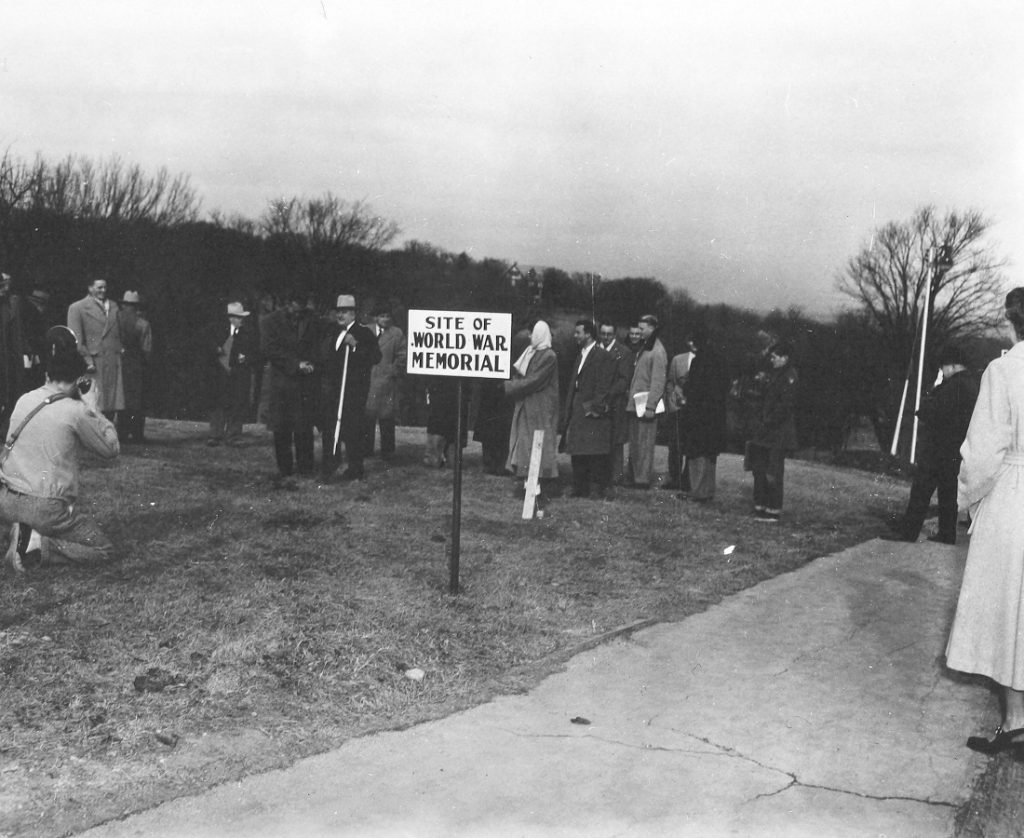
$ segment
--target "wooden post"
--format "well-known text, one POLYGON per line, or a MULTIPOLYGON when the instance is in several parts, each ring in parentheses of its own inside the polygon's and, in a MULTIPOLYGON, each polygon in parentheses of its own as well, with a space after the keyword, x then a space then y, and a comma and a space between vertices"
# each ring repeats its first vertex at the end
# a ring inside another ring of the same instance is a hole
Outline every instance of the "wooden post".
POLYGON ((533 437, 528 475, 525 485, 525 495, 522 514, 522 519, 527 520, 534 518, 535 511, 536 497, 540 494, 539 477, 542 455, 544 436, 544 430, 535 430, 533 437))

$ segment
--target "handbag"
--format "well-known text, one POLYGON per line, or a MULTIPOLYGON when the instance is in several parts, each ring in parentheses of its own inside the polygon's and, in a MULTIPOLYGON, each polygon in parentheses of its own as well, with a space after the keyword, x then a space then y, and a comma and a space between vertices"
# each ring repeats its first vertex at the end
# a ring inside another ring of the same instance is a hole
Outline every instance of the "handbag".
POLYGON ((29 421, 42 409, 46 406, 64 398, 69 398, 69 395, 65 393, 57 393, 49 396, 29 412, 16 429, 8 438, 0 450, 0 467, 5 463, 15 443, 29 421))

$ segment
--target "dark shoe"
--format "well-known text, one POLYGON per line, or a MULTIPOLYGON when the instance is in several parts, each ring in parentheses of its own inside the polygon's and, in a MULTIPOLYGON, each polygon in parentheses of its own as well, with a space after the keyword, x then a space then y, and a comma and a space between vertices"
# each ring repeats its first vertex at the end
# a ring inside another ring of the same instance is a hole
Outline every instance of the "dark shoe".
POLYGON ((210 438, 206 442, 206 447, 218 447, 221 443, 219 439, 210 438))
POLYGON ((935 534, 928 537, 927 541, 948 545, 955 545, 956 541, 955 536, 951 539, 935 534))
POLYGON ((678 481, 668 481, 663 483, 659 484, 658 488, 662 490, 678 490, 681 488, 678 481))
POLYGON ((42 563, 41 549, 37 548, 36 549, 25 551, 21 557, 22 564, 25 570, 34 570, 40 567, 42 563))
POLYGON ((917 537, 911 537, 902 533, 894 532, 888 532, 878 536, 881 540, 898 542, 917 543, 917 537))
POLYGON ((996 730, 992 740, 979 736, 969 737, 966 744, 969 749, 989 755, 993 755, 1020 745, 1024 745, 1024 741, 1014 742, 1015 737, 1024 736, 1024 728, 1018 728, 1005 732, 1000 725, 996 730))
POLYGON ((346 469, 341 475, 341 479, 344 481, 364 480, 365 475, 363 471, 354 471, 350 469, 346 469))

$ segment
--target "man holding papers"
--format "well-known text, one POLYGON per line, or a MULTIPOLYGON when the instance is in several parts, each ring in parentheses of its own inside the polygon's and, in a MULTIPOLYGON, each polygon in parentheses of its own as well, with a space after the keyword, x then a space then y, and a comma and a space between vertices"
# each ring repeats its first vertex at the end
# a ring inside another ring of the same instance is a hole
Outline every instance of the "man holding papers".
POLYGON ((663 345, 657 337, 658 321, 654 315, 646 314, 640 318, 638 323, 644 342, 638 354, 630 386, 628 391, 626 408, 629 413, 629 460, 625 485, 640 489, 647 489, 651 486, 657 424, 655 415, 665 411, 663 398, 666 382, 667 354, 663 345))

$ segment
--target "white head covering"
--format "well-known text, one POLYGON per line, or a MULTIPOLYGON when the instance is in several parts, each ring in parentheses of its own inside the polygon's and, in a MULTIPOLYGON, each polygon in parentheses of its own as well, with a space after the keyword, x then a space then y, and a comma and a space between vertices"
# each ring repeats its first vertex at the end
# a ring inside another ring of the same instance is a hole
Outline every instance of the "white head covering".
POLYGON ((533 355, 538 351, 544 349, 550 349, 552 345, 551 330, 545 321, 538 320, 531 333, 531 344, 524 351, 514 365, 521 375, 525 376, 533 355))

